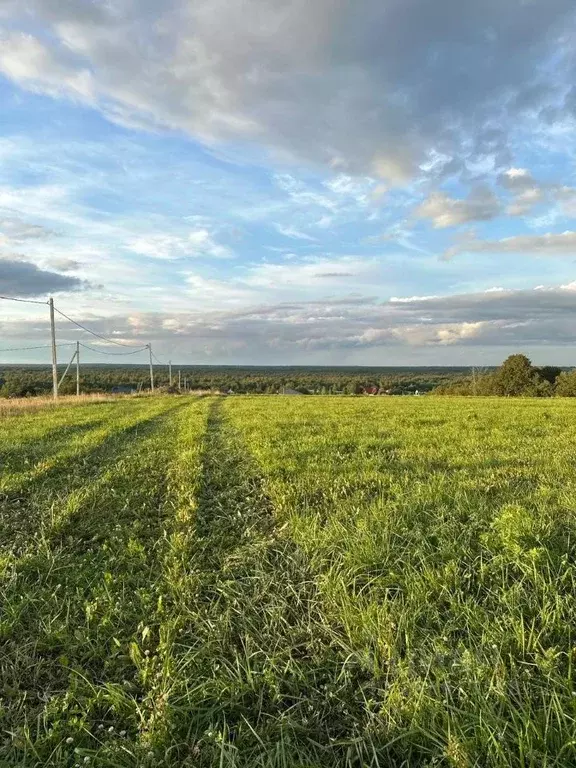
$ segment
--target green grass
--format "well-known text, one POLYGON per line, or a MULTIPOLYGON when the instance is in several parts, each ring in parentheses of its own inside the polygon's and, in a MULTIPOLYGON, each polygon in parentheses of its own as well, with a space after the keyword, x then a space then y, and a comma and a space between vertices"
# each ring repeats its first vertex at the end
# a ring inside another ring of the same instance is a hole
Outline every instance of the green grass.
POLYGON ((157 398, 88 404, 8 417, 0 424, 0 603, 0 766, 40 766, 290 768, 421 766, 550 768, 576 765, 576 624, 576 475, 575 471, 576 403, 559 400, 273 397, 157 398))

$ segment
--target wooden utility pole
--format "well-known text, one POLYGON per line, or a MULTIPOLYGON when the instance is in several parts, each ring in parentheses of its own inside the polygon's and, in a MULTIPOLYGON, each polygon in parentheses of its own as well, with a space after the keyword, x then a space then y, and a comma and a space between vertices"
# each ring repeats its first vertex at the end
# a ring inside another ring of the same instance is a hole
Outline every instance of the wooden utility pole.
POLYGON ((181 372, 182 371, 178 370, 178 388, 180 391, 181 387, 181 372))
POLYGON ((78 340, 76 343, 76 395, 80 397, 80 344, 78 340))
POLYGON ((54 303, 52 297, 49 300, 50 315, 51 335, 52 363, 53 396, 55 400, 58 398, 58 384, 57 361, 57 354, 55 330, 54 303))
POLYGON ((169 368, 169 386, 172 387, 172 365, 170 360, 168 364, 169 368))
POLYGON ((154 374, 153 367, 152 352, 152 348, 151 344, 148 344, 147 346, 149 350, 149 355, 150 377, 150 384, 151 392, 154 392, 154 374))

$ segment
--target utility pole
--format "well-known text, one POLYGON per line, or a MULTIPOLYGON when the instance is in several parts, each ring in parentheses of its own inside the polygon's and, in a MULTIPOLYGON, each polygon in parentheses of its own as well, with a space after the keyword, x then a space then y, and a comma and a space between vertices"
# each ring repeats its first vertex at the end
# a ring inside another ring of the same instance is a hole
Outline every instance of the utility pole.
POLYGON ((147 346, 149 350, 149 355, 150 377, 150 384, 151 392, 154 392, 154 374, 153 367, 152 352, 152 348, 151 344, 148 344, 147 346))
POLYGON ((76 395, 80 397, 80 344, 78 340, 76 343, 76 395))
POLYGON ((53 390, 53 396, 54 400, 58 400, 58 384, 57 361, 57 354, 56 343, 55 328, 54 305, 53 298, 50 298, 48 303, 50 310, 51 339, 52 357, 52 368, 53 390))
POLYGON ((181 387, 181 372, 182 371, 178 370, 178 388, 180 391, 181 387))
POLYGON ((168 364, 169 366, 169 386, 172 387, 172 364, 170 360, 168 364))

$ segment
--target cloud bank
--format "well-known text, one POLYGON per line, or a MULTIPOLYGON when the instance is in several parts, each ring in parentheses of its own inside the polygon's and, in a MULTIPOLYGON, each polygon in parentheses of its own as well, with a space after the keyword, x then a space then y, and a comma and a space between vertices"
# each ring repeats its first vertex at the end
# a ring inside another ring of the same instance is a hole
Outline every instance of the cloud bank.
POLYGON ((113 0, 107 4, 60 2, 54 0, 4 1, 0 15, 6 21, 0 48, 0 72, 23 87, 97 106, 110 118, 128 126, 177 128, 205 142, 259 142, 274 152, 353 173, 365 173, 400 184, 415 175, 423 163, 434 173, 456 171, 466 162, 490 161, 498 166, 509 163, 508 133, 522 114, 554 111, 555 120, 571 114, 575 105, 571 43, 575 10, 572 0, 434 0, 356 0, 289 0, 211 0, 152 2, 113 0))
MULTIPOLYGON (((104 318, 93 317, 79 318, 100 333, 126 342, 145 343, 149 340, 167 352, 193 353, 197 362, 224 361, 234 359, 263 363, 290 355, 292 359, 305 359, 308 354, 331 353, 346 359, 354 352, 364 350, 375 354, 374 363, 381 359, 377 352, 386 349, 422 349, 437 350, 441 360, 442 350, 464 347, 494 348, 498 358, 500 348, 524 349, 569 346, 576 342, 576 283, 561 286, 528 290, 510 290, 496 289, 474 294, 458 294, 449 296, 397 298, 384 303, 365 296, 349 295, 333 299, 257 305, 225 310, 147 313, 141 312, 104 318)), ((45 338, 48 326, 43 321, 28 324, 27 338, 45 338)), ((4 324, 3 331, 6 336, 22 334, 22 322, 12 325, 4 324)), ((67 329, 59 329, 60 338, 65 340, 67 329)))
POLYGON ((445 254, 445 258, 451 258, 461 253, 506 253, 545 256, 576 256, 576 231, 566 231, 561 233, 551 233, 513 236, 495 240, 484 240, 478 239, 474 236, 465 239, 447 250, 445 254))

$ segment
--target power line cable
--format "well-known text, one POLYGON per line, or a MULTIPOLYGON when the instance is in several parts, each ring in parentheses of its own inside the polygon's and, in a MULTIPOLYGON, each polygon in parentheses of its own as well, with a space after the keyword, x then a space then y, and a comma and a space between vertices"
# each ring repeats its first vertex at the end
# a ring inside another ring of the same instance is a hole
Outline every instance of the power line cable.
MULTIPOLYGON (((51 345, 39 345, 37 346, 33 346, 17 348, 1 348, 0 352, 5 352, 20 351, 42 349, 47 348, 51 348, 51 345)), ((73 344, 76 342, 69 342, 67 343, 62 343, 55 345, 58 347, 68 346, 73 344)))
POLYGON ((165 365, 166 363, 161 362, 156 356, 154 353, 155 352, 151 352, 153 360, 158 364, 161 365, 165 365))
MULTIPOLYGON (((129 348, 131 345, 108 338, 96 332, 75 320, 54 306, 55 311, 71 323, 97 338, 110 344, 129 348)), ((148 349, 149 344, 136 349, 132 349, 128 352, 118 353, 103 351, 85 344, 82 342, 78 342, 81 346, 90 351, 105 355, 122 356, 136 354, 148 349)), ((26 347, 0 349, 0 353, 5 352, 24 351, 49 348, 52 345, 38 345, 26 347)), ((49 302, 16 298, 17 297, 0 296, 0 299, 4 300, 41 305, 48 305, 49 302)), ((157 364, 164 365, 151 350, 150 349, 153 358, 157 364)), ((68 342, 55 345, 58 347, 70 346, 76 342, 68 342)))
POLYGON ((74 320, 60 310, 55 306, 53 309, 70 322, 89 333, 98 338, 111 344, 126 347, 130 347, 130 345, 107 338, 90 329, 78 322, 74 320))
POLYGON ((107 355, 122 356, 134 354, 144 351, 147 347, 146 346, 127 352, 118 353, 116 352, 109 352, 103 351, 87 345, 79 341, 80 346, 91 351, 96 352, 100 354, 107 355))
POLYGON ((41 301, 24 299, 12 297, 4 296, 0 296, 0 300, 8 300, 22 303, 26 303, 42 305, 47 305, 49 302, 41 301))

